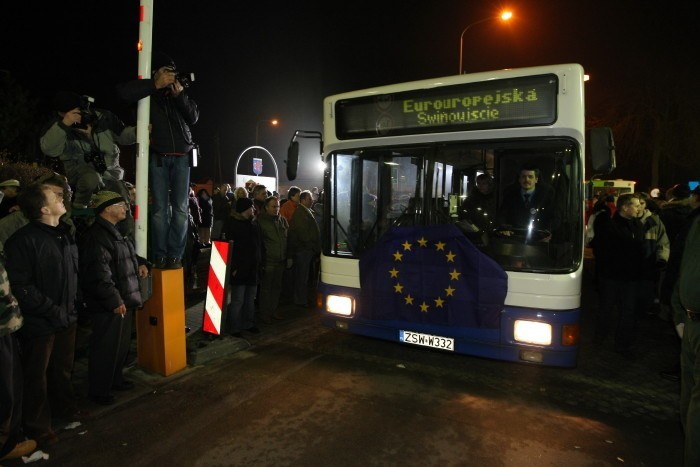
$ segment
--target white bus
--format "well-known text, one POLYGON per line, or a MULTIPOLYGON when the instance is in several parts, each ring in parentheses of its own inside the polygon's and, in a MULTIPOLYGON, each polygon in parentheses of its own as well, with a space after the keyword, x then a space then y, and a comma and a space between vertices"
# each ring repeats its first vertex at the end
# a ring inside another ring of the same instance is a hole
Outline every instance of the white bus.
MULTIPOLYGON (((496 359, 566 367, 576 366, 579 341, 584 225, 584 70, 576 63, 460 75, 366 89, 327 97, 323 105, 322 159, 326 162, 318 303, 325 325, 340 330, 407 344, 496 359), (520 174, 526 172, 536 179, 537 204, 521 200, 520 174), (477 177, 491 186, 491 194, 481 195, 482 205, 474 205, 477 177), (513 207, 523 201, 525 209, 513 207)), ((615 167, 612 136, 608 129, 591 130, 594 172, 607 173, 615 167)), ((296 177, 300 137, 321 137, 321 133, 298 131, 289 147, 287 174, 291 181, 296 177)))

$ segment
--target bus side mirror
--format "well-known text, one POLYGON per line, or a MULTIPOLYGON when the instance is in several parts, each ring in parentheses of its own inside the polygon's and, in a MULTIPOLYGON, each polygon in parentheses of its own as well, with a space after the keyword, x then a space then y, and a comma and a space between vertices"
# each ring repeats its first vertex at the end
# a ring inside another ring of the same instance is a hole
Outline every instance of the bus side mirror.
POLYGON ((616 168, 615 149, 612 131, 609 127, 591 128, 589 138, 591 159, 593 172, 596 174, 609 174, 616 168))
POLYGON ((292 181, 296 179, 298 167, 299 149, 299 143, 293 140, 290 143, 287 154, 286 168, 286 172, 288 180, 292 181))

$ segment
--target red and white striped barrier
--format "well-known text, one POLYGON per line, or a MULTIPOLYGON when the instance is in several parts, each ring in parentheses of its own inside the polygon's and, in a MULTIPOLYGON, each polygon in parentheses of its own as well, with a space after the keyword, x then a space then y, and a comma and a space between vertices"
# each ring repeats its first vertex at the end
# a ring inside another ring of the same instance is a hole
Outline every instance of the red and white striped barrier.
POLYGON ((223 241, 213 241, 212 243, 210 264, 207 285, 207 294, 205 302, 205 309, 202 327, 203 331, 218 335, 221 334, 222 311, 225 304, 225 289, 229 257, 230 243, 223 241))

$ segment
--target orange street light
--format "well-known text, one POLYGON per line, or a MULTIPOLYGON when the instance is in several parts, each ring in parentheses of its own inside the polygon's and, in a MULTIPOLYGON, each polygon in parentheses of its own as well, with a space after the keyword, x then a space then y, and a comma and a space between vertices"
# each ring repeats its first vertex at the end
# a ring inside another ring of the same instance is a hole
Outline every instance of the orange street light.
POLYGON ((481 19, 468 25, 462 32, 460 36, 459 66, 459 74, 463 74, 463 42, 464 36, 468 29, 473 26, 490 20, 500 19, 502 21, 506 22, 512 19, 513 15, 512 11, 506 10, 497 16, 493 16, 481 19))
MULTIPOLYGON (((262 119, 264 120, 259 120, 256 124, 255 142, 255 146, 259 146, 258 145, 259 127, 261 123, 267 123, 271 125, 272 126, 276 126, 279 124, 279 120, 275 119, 262 119)), ((258 152, 257 148, 256 148, 255 152, 256 158, 258 152)))
POLYGON ((277 119, 266 119, 262 120, 259 120, 256 124, 255 144, 257 147, 258 143, 259 127, 261 123, 267 123, 271 125, 272 126, 276 126, 280 123, 277 119))

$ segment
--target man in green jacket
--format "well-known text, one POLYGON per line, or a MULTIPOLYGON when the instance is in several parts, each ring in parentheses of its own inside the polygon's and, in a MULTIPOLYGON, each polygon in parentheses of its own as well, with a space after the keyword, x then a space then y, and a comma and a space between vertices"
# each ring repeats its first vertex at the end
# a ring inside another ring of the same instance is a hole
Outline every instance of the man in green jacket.
POLYGON ((270 196, 263 201, 263 210, 257 215, 256 220, 261 232, 263 251, 263 266, 264 270, 260 287, 259 300, 259 307, 262 321, 267 324, 271 323, 273 318, 282 319, 282 315, 277 312, 287 257, 287 237, 289 226, 287 220, 279 214, 280 206, 278 197, 270 196))
POLYGON ((309 278, 312 271, 312 267, 319 255, 321 250, 319 228, 312 211, 313 198, 310 190, 305 190, 300 193, 299 203, 292 217, 289 230, 289 253, 294 259, 294 305, 308 309, 311 305, 309 301, 309 278))

